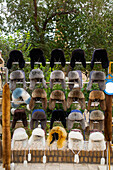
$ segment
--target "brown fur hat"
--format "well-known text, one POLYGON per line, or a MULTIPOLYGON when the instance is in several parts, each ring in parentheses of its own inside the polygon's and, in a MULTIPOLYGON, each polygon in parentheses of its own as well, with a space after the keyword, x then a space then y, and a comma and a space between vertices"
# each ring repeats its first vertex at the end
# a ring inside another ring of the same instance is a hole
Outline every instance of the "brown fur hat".
POLYGON ((73 101, 78 101, 81 107, 81 109, 85 109, 86 107, 84 94, 81 92, 79 88, 75 88, 77 89, 73 89, 73 90, 69 92, 67 100, 67 108, 71 108, 70 107, 73 101))
POLYGON ((52 90, 54 82, 57 83, 61 82, 60 83, 62 84, 62 88, 65 89, 66 87, 65 80, 65 76, 63 72, 64 71, 59 70, 55 70, 51 73, 50 78, 50 87, 52 90))
POLYGON ((40 88, 35 89, 32 93, 32 97, 29 104, 29 108, 32 109, 34 108, 36 100, 39 99, 40 101, 40 98, 42 102, 42 106, 44 110, 47 108, 47 94, 45 90, 40 88))
POLYGON ((90 115, 90 120, 104 120, 104 113, 102 111, 98 110, 93 110, 90 115))
POLYGON ((60 148, 62 148, 64 145, 65 139, 66 141, 67 134, 66 130, 62 127, 56 126, 57 127, 53 127, 49 133, 49 135, 47 139, 48 146, 50 146, 51 143, 53 139, 53 134, 57 133, 58 135, 57 147, 60 148))
POLYGON ((49 101, 49 109, 52 110, 56 107, 55 106, 56 101, 61 101, 63 105, 64 110, 66 111, 67 110, 65 97, 64 92, 60 90, 55 90, 51 93, 49 101))
POLYGON ((107 110, 106 109, 105 96, 104 92, 99 90, 95 90, 91 91, 89 95, 88 108, 86 109, 90 110, 91 104, 93 102, 96 100, 98 100, 100 102, 100 106, 103 111, 107 110))

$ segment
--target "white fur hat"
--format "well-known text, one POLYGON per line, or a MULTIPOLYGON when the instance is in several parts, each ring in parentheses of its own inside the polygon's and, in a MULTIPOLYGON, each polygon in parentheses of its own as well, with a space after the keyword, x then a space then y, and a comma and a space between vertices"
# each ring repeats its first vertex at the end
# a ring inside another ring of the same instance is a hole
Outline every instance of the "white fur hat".
POLYGON ((14 131, 11 145, 12 150, 14 147, 14 145, 15 141, 22 141, 24 147, 26 147, 28 142, 28 136, 24 128, 18 128, 14 131))

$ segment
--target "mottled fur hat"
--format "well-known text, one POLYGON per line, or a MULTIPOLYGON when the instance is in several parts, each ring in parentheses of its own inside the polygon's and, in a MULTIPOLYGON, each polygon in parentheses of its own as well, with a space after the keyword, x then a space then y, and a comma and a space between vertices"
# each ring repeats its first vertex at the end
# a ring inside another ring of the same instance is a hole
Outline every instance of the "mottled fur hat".
POLYGON ((51 93, 49 101, 49 109, 52 110, 56 107, 55 106, 56 101, 61 101, 63 105, 63 108, 66 112, 67 109, 66 104, 65 95, 63 91, 59 90, 55 90, 51 93))
POLYGON ((44 76, 43 71, 38 68, 39 69, 34 69, 30 72, 29 76, 30 82, 30 86, 29 87, 32 91, 35 87, 36 82, 41 82, 44 88, 47 88, 46 83, 45 79, 44 81, 44 76))
POLYGON ((57 127, 53 127, 49 133, 49 135, 47 139, 47 142, 50 147, 50 143, 51 144, 54 142, 53 138, 53 134, 57 133, 58 135, 57 147, 60 148, 62 148, 64 145, 67 135, 67 134, 66 130, 62 127, 56 126, 57 127))
POLYGON ((80 49, 77 49, 73 51, 72 54, 71 60, 70 64, 73 69, 75 66, 75 62, 82 62, 83 67, 86 68, 86 63, 85 54, 84 50, 80 49))
POLYGON ((76 121, 80 122, 81 126, 84 131, 85 127, 85 118, 84 120, 83 115, 81 111, 77 110, 72 110, 70 114, 68 115, 67 122, 67 126, 68 130, 71 130, 73 127, 74 122, 76 121))
POLYGON ((90 120, 104 120, 104 113, 100 110, 93 110, 92 112, 91 110, 90 116, 90 120))
POLYGON ((99 90, 94 90, 92 91, 91 91, 89 95, 88 108, 86 109, 90 110, 91 104, 93 101, 94 103, 96 99, 97 100, 100 102, 100 106, 103 111, 107 110, 106 109, 105 96, 104 92, 99 90))
POLYGON ((16 123, 18 120, 22 120, 22 122, 25 128, 26 126, 27 128, 27 117, 25 111, 25 109, 16 109, 14 112, 14 114, 12 124, 12 128, 15 128, 16 123))
POLYGON ((25 64, 25 60, 24 60, 22 52, 18 50, 12 50, 9 55, 9 58, 7 62, 7 68, 10 69, 11 69, 13 61, 14 62, 19 62, 19 66, 21 69, 24 68, 25 64))
POLYGON ((57 83, 61 83, 62 84, 62 88, 65 89, 66 87, 65 80, 65 76, 63 72, 64 71, 58 70, 53 70, 55 71, 51 72, 50 79, 50 87, 52 90, 54 82, 57 83))
POLYGON ((10 81, 9 82, 10 90, 12 90, 12 91, 16 89, 16 82, 24 81, 23 82, 23 88, 26 89, 26 84, 25 77, 25 73, 21 70, 15 70, 17 71, 13 71, 10 75, 10 81))
POLYGON ((42 66, 44 66, 45 68, 46 63, 46 59, 45 58, 42 50, 38 48, 33 48, 30 52, 31 64, 31 68, 34 69, 34 62, 42 62, 42 66))
POLYGON ((62 67, 66 66, 65 65, 65 60, 66 62, 65 58, 64 53, 62 49, 54 49, 53 51, 52 49, 50 63, 50 67, 53 68, 54 66, 54 62, 61 62, 62 67))
POLYGON ((42 109, 36 109, 34 110, 33 110, 31 119, 30 124, 30 128, 33 129, 34 129, 34 125, 35 123, 35 128, 39 127, 38 126, 38 121, 42 122, 41 123, 41 128, 45 130, 46 126, 47 118, 44 110, 42 109))
POLYGON ((102 63, 102 67, 105 69, 106 68, 108 68, 109 64, 109 62, 107 52, 105 49, 98 49, 94 50, 92 57, 91 64, 91 66, 92 70, 94 66, 94 62, 101 62, 102 63))
POLYGON ((34 89, 34 91, 32 93, 32 97, 29 104, 29 108, 32 109, 34 108, 35 104, 36 101, 41 99, 43 109, 45 110, 47 107, 47 94, 45 90, 40 88, 36 88, 38 89, 34 89))
POLYGON ((72 103, 72 102, 77 101, 78 101, 81 107, 81 109, 85 109, 86 107, 84 94, 81 92, 79 88, 75 88, 77 89, 73 89, 73 90, 69 92, 67 100, 67 108, 71 108, 70 107, 72 103))
POLYGON ((87 90, 90 90, 92 86, 93 83, 98 83, 99 87, 100 90, 104 90, 105 88, 105 81, 106 77, 104 72, 100 71, 91 71, 90 73, 90 77, 88 87, 87 85, 87 90))
POLYGON ((70 71, 68 74, 68 78, 69 82, 73 83, 74 84, 69 84, 70 91, 71 90, 72 90, 74 86, 75 83, 77 83, 81 89, 82 87, 82 72, 79 70, 75 71, 70 71))

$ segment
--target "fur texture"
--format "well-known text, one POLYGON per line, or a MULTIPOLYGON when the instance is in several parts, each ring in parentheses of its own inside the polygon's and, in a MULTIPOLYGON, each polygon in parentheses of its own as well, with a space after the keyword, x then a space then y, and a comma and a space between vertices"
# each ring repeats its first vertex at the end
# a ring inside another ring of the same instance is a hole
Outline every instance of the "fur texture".
POLYGON ((12 50, 9 55, 9 58, 7 64, 7 68, 10 69, 11 69, 13 61, 14 62, 19 62, 19 66, 21 69, 24 68, 25 64, 25 60, 24 60, 22 52, 18 50, 12 50))
POLYGON ((53 51, 52 49, 50 63, 50 67, 53 68, 54 66, 54 62, 61 62, 62 67, 65 67, 65 62, 66 62, 63 50, 61 49, 54 49, 53 51))
POLYGON ((49 135, 47 139, 48 145, 49 147, 53 137, 52 138, 52 134, 57 133, 58 135, 57 147, 60 148, 62 148, 64 145, 67 135, 66 130, 64 128, 58 126, 54 127, 53 127, 49 133, 49 135))
POLYGON ((34 108, 37 97, 39 100, 40 98, 42 102, 42 106, 45 111, 47 107, 47 95, 45 90, 40 88, 35 89, 32 93, 32 97, 29 104, 29 108, 32 109, 34 108))
POLYGON ((63 109, 66 111, 67 110, 65 97, 64 92, 60 90, 55 90, 51 93, 49 101, 49 109, 52 110, 56 107, 55 106, 56 101, 61 101, 63 106, 63 109))
POLYGON ((73 69, 75 66, 75 62, 82 62, 83 67, 86 68, 86 63, 85 54, 84 50, 80 49, 77 49, 73 51, 72 54, 71 60, 70 64, 73 69))
POLYGON ((105 68, 108 68, 109 64, 109 62, 107 52, 105 49, 98 49, 94 50, 92 57, 91 64, 91 68, 92 70, 94 66, 94 62, 98 61, 99 63, 99 60, 102 64, 102 66, 105 70, 105 68))
POLYGON ((73 101, 78 101, 82 109, 85 109, 86 107, 84 94, 81 92, 79 88, 75 89, 73 89, 73 90, 69 92, 67 100, 67 108, 71 108, 70 107, 73 101))
POLYGON ((31 64, 31 68, 34 69, 34 63, 37 62, 42 62, 42 66, 44 66, 45 68, 46 63, 46 59, 45 58, 42 50, 38 48, 33 48, 30 52, 30 56, 31 62, 30 60, 31 64))

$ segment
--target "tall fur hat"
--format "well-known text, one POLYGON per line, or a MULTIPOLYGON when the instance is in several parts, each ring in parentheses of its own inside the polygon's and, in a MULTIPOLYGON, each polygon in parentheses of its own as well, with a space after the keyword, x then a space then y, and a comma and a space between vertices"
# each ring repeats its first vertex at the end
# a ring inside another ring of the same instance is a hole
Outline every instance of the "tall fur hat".
POLYGON ((83 67, 86 68, 86 63, 85 54, 84 50, 80 49, 77 49, 73 51, 72 54, 71 60, 70 64, 73 69, 75 66, 75 62, 82 62, 83 67))
POLYGON ((69 149, 70 149, 73 150, 71 149, 76 150, 82 150, 83 148, 84 142, 82 133, 77 130, 79 129, 74 129, 74 131, 71 131, 68 136, 68 145, 69 149))
POLYGON ((23 101, 23 103, 26 103, 28 105, 30 102, 31 98, 27 91, 26 91, 22 88, 17 88, 13 91, 12 95, 12 99, 13 103, 12 102, 12 107, 16 108, 19 107, 20 103, 19 105, 19 101, 23 101))
POLYGON ((62 88, 65 89, 66 87, 65 80, 65 76, 63 72, 64 71, 58 70, 53 70, 55 71, 51 72, 50 79, 50 87, 52 90, 54 82, 57 83, 61 82, 60 83, 62 84, 62 88))
POLYGON ((40 88, 36 88, 38 89, 34 89, 34 91, 32 93, 32 97, 29 104, 29 108, 32 109, 34 108, 35 104, 35 102, 39 99, 40 101, 40 98, 42 102, 42 106, 44 110, 47 108, 47 94, 45 90, 40 88))
POLYGON ((14 131, 12 139, 11 147, 13 150, 15 142, 16 141, 22 141, 24 147, 26 147, 28 142, 28 136, 24 128, 18 128, 15 130, 14 131))
POLYGON ((56 126, 57 127, 53 127, 49 133, 49 135, 47 139, 48 146, 50 146, 50 143, 51 145, 54 141, 53 140, 53 134, 57 133, 58 135, 57 147, 60 148, 62 148, 64 145, 65 139, 66 141, 67 134, 66 130, 62 127, 56 126))
POLYGON ((90 90, 92 86, 93 83, 98 83, 99 87, 100 90, 104 90, 105 88, 105 81, 106 77, 104 72, 100 71, 91 71, 90 73, 90 77, 88 87, 87 85, 87 90, 90 90))
POLYGON ((109 62, 107 52, 105 49, 98 49, 94 50, 92 57, 91 64, 91 66, 92 70, 94 66, 94 62, 98 61, 99 63, 99 60, 102 64, 102 66, 105 70, 105 68, 108 68, 109 64, 109 62))
POLYGON ((39 140, 39 138, 42 142, 43 146, 45 146, 45 133, 43 129, 39 128, 35 128, 32 132, 32 134, 29 139, 28 142, 29 145, 32 145, 33 142, 39 140))
POLYGON ((30 86, 29 87, 32 91, 35 87, 36 82, 41 82, 44 88, 47 88, 46 83, 45 79, 44 81, 44 76, 43 71, 38 68, 39 69, 34 69, 30 72, 29 76, 30 82, 30 86))
POLYGON ((13 71, 10 75, 10 81, 9 82, 10 90, 12 90, 12 91, 16 89, 16 82, 23 81, 23 88, 26 89, 26 84, 25 77, 25 73, 21 70, 15 70, 17 71, 13 71))
POLYGON ((15 128, 16 123, 18 120, 22 120, 22 122, 25 128, 26 126, 27 128, 27 117, 25 111, 25 109, 16 109, 14 112, 14 114, 12 124, 12 128, 15 128))
POLYGON ((76 70, 78 71, 70 71, 68 74, 69 83, 70 81, 72 83, 73 81, 73 84, 69 84, 70 91, 71 90, 72 90, 74 86, 75 83, 77 83, 81 89, 82 87, 82 74, 80 70, 76 70))
POLYGON ((98 110, 93 110, 92 112, 91 110, 90 119, 91 120, 104 120, 104 113, 102 111, 98 110))
POLYGON ((44 66, 45 68, 46 63, 46 59, 45 58, 42 50, 38 48, 33 48, 30 52, 31 64, 31 68, 34 69, 34 62, 42 62, 42 66, 44 66))
POLYGON ((67 110, 65 97, 64 92, 60 90, 56 90, 52 91, 52 92, 50 96, 49 103, 49 109, 52 110, 56 107, 55 106, 56 101, 61 101, 63 105, 63 109, 66 111, 67 110))
POLYGON ((82 109, 85 109, 86 107, 84 94, 81 92, 79 88, 75 88, 77 89, 73 89, 73 90, 69 92, 67 100, 67 108, 71 108, 70 107, 73 101, 78 101, 82 109))
POLYGON ((104 151, 106 148, 105 140, 104 139, 104 135, 100 132, 94 132, 92 133, 91 133, 89 137, 89 141, 88 150, 90 150, 95 151, 93 150, 100 151, 104 151))
POLYGON ((65 60, 66 62, 65 58, 64 53, 62 49, 54 49, 53 51, 52 49, 50 63, 50 67, 53 68, 54 66, 54 62, 61 62, 62 67, 66 66, 65 65, 65 60))
POLYGON ((39 127, 38 126, 38 121, 42 122, 41 123, 41 128, 43 129, 47 128, 46 127, 47 118, 44 110, 42 109, 37 109, 33 110, 31 119, 30 123, 30 127, 32 130, 35 123, 35 128, 39 127))
POLYGON ((67 126, 68 130, 71 130, 73 127, 74 122, 76 121, 80 122, 81 126, 84 131, 85 127, 85 118, 84 120, 83 115, 81 111, 77 110, 72 110, 70 114, 68 115, 67 122, 67 126))
POLYGON ((7 62, 7 68, 10 69, 11 69, 13 61, 14 62, 19 62, 19 66, 21 69, 24 68, 25 64, 25 60, 24 60, 22 52, 18 50, 12 50, 9 55, 9 58, 7 62))
POLYGON ((100 106, 103 111, 107 110, 106 109, 105 96, 104 92, 99 90, 94 90, 90 92, 89 97, 88 105, 87 109, 90 110, 91 104, 93 102, 96 100, 98 100, 100 102, 100 106))
POLYGON ((50 129, 52 129, 54 121, 56 121, 60 120, 62 123, 65 129, 66 127, 66 115, 64 111, 60 109, 52 111, 52 115, 50 123, 50 129))

